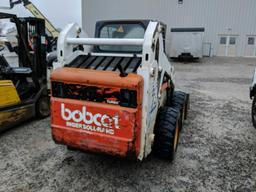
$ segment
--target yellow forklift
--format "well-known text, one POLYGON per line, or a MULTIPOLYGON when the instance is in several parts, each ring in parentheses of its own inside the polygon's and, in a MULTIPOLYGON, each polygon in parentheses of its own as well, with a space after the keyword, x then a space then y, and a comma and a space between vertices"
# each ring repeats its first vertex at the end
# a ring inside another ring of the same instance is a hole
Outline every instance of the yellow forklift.
POLYGON ((45 29, 45 22, 43 19, 33 18, 18 18, 16 15, 4 13, 0 13, 0 19, 8 19, 16 25, 17 31, 18 46, 12 49, 17 53, 19 60, 19 66, 15 67, 10 63, 8 63, 4 56, 0 54, 0 132, 4 131, 29 119, 34 117, 43 118, 48 117, 50 113, 49 107, 50 103, 49 98, 49 92, 47 88, 47 64, 46 59, 47 47, 47 43, 45 29))

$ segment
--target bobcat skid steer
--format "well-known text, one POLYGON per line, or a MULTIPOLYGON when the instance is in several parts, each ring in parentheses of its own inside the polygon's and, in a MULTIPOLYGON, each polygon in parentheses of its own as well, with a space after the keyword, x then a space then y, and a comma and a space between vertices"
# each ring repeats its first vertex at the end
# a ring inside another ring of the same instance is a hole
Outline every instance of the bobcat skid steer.
POLYGON ((95 38, 89 38, 77 24, 69 24, 61 33, 58 40, 58 62, 54 63, 54 70, 51 76, 51 109, 52 115, 51 122, 52 136, 56 143, 65 145, 70 149, 76 149, 89 152, 107 154, 132 159, 143 160, 152 152, 163 158, 172 159, 176 152, 183 123, 187 116, 189 98, 188 94, 175 90, 173 75, 174 70, 165 53, 165 42, 166 26, 160 22, 147 20, 131 21, 101 21, 96 24, 95 38))

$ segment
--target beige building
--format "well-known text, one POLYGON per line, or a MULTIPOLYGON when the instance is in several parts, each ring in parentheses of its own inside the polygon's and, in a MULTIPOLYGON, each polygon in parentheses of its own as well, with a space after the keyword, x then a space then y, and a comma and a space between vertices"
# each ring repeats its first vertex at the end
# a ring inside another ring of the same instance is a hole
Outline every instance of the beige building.
POLYGON ((190 28, 201 27, 205 28, 204 46, 204 56, 226 56, 231 57, 235 56, 242 57, 256 57, 256 0, 128 0, 82 0, 82 19, 83 27, 90 35, 94 35, 95 21, 100 20, 127 19, 155 19, 160 20, 166 23, 168 27, 167 46, 167 51, 171 44, 170 32, 172 28, 190 28))

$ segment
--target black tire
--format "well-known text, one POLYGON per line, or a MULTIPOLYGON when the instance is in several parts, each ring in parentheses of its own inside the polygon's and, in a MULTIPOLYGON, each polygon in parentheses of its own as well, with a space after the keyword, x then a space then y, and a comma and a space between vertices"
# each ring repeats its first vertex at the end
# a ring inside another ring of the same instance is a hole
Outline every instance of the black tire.
POLYGON ((178 109, 167 107, 160 109, 157 119, 155 127, 155 138, 153 147, 153 151, 156 156, 167 159, 172 160, 174 159, 178 147, 180 132, 180 123, 179 125, 180 117, 180 113, 179 109, 178 109))
POLYGON ((50 100, 49 96, 43 96, 41 97, 40 97, 36 103, 36 116, 41 119, 48 117, 50 114, 50 100))
POLYGON ((181 117, 182 117, 180 122, 181 124, 181 129, 182 129, 184 121, 185 121, 187 117, 188 103, 188 95, 186 93, 179 91, 175 91, 173 95, 173 97, 171 101, 171 105, 170 106, 174 108, 178 108, 180 111, 181 117))
POLYGON ((251 110, 252 122, 255 129, 256 127, 256 97, 254 97, 252 105, 252 112, 251 110))
POLYGON ((170 89, 167 90, 167 95, 166 106, 171 106, 172 105, 172 101, 174 94, 174 90, 170 88, 170 89))

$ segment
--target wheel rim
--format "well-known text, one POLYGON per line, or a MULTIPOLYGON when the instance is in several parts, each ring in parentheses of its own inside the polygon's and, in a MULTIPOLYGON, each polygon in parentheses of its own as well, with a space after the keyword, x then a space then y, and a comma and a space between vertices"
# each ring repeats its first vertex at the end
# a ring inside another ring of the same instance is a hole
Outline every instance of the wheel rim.
POLYGON ((177 148, 179 135, 179 123, 178 122, 180 121, 177 121, 176 126, 174 140, 173 151, 175 152, 177 148))

